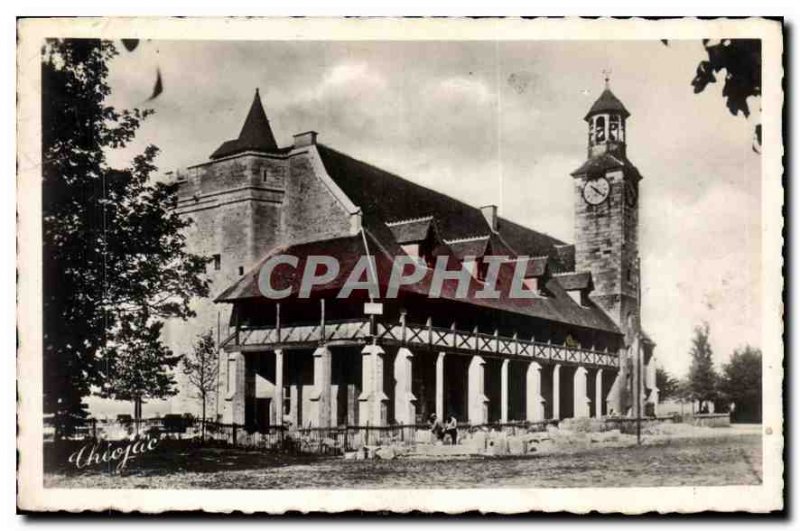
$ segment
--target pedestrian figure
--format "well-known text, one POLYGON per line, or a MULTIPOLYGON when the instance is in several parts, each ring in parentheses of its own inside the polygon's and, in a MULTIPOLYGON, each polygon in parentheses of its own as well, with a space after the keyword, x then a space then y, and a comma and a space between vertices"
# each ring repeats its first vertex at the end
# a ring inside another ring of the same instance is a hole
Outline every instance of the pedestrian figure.
POLYGON ((457 420, 454 415, 450 415, 447 422, 445 426, 445 434, 450 436, 450 440, 452 445, 456 445, 458 440, 457 420))
POLYGON ((430 419, 431 431, 435 438, 435 441, 441 442, 444 437, 444 427, 441 421, 435 413, 432 413, 429 418, 430 419))

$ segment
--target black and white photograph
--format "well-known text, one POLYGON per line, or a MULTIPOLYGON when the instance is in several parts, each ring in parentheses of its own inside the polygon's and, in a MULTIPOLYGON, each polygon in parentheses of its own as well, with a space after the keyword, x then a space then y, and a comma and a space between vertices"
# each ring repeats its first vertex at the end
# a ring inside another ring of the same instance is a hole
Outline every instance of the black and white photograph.
POLYGON ((233 511, 344 510, 644 512, 767 511, 783 507, 782 168, 782 25, 774 20, 683 21, 395 19, 264 20, 112 19, 101 30, 82 19, 20 19, 19 34, 18 349, 20 506, 34 511, 92 509, 233 511))

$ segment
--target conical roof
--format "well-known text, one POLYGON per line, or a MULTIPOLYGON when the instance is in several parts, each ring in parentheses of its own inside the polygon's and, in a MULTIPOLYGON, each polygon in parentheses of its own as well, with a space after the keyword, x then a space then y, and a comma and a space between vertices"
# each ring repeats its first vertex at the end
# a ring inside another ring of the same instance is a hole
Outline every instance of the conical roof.
POLYGON ((631 115, 630 114, 621 101, 607 88, 606 88, 592 106, 584 119, 588 121, 591 116, 601 113, 616 113, 622 115, 624 119, 631 115))
POLYGON ((246 151, 276 152, 278 148, 261 101, 258 89, 256 89, 254 98, 240 133, 237 139, 226 141, 211 155, 211 159, 216 159, 246 151))

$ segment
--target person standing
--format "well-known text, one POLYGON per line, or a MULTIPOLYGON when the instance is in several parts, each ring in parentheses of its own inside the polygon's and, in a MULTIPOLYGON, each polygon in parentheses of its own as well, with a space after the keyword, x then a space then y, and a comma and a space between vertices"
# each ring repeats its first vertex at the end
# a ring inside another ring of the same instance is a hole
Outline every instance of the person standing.
POLYGON ((452 445, 456 445, 458 441, 458 437, 457 420, 454 415, 450 415, 445 426, 445 435, 450 435, 450 440, 452 445))
POLYGON ((444 427, 441 421, 435 413, 432 413, 429 418, 431 427, 431 431, 435 439, 434 442, 441 442, 444 437, 444 427))

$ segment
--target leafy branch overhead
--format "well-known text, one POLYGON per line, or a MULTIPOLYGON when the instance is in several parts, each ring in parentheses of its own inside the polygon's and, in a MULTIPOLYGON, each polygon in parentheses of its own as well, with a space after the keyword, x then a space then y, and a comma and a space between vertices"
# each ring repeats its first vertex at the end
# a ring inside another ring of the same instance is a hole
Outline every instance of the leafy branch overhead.
POLYGON ((177 200, 173 186, 151 181, 158 149, 151 145, 133 159, 129 167, 118 170, 107 165, 107 151, 125 147, 133 139, 141 123, 153 112, 149 110, 117 110, 105 102, 111 91, 107 81, 109 62, 118 54, 113 42, 88 39, 48 40, 42 50, 42 143, 44 374, 46 382, 45 411, 67 416, 80 411, 83 398, 98 388, 103 396, 134 401, 171 395, 175 391, 172 370, 180 360, 161 341, 161 331, 167 319, 192 317, 191 300, 208 295, 205 258, 187 252, 183 232, 189 223, 174 211, 177 200))
MULTIPOLYGON (((718 75, 724 70, 724 81, 722 95, 731 114, 736 116, 741 112, 745 117, 749 117, 751 112, 747 98, 761 96, 762 83, 761 40, 755 39, 724 39, 716 42, 704 38, 703 43, 708 59, 700 62, 697 67, 695 76, 691 82, 695 93, 703 92, 709 84, 716 83, 718 75)), ((754 137, 753 150, 759 153, 762 142, 762 130, 760 122, 754 129, 754 137)))

